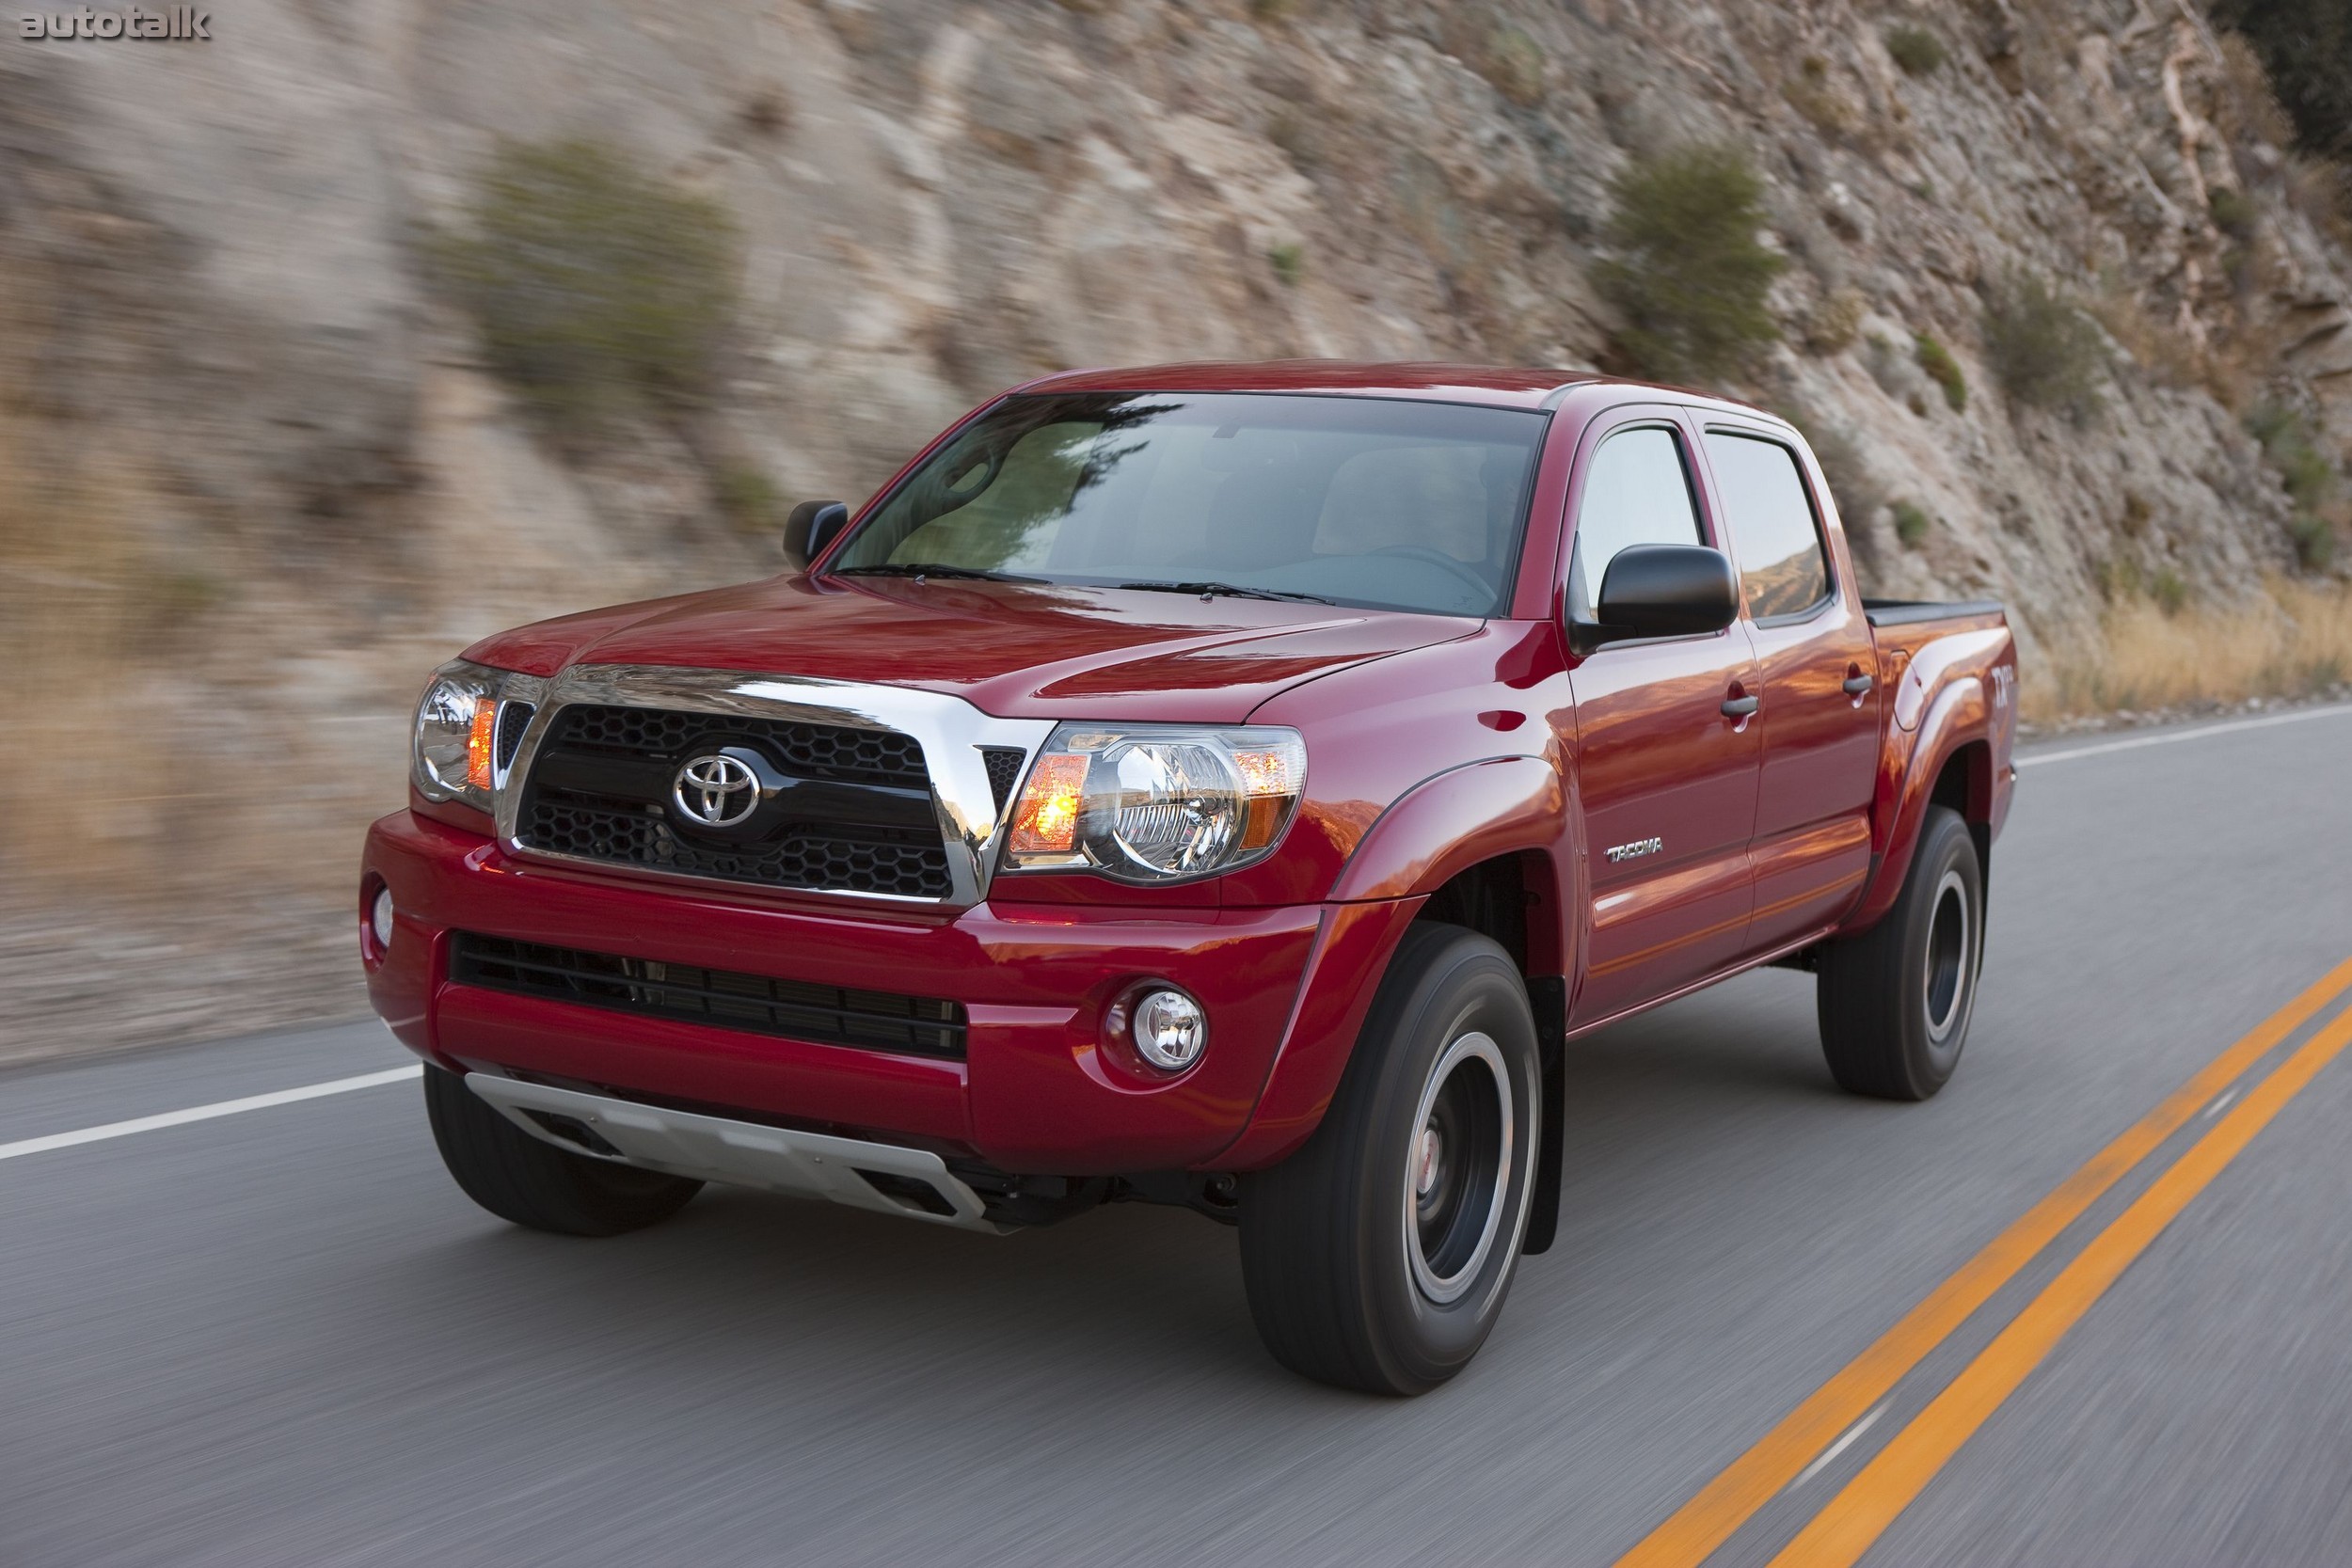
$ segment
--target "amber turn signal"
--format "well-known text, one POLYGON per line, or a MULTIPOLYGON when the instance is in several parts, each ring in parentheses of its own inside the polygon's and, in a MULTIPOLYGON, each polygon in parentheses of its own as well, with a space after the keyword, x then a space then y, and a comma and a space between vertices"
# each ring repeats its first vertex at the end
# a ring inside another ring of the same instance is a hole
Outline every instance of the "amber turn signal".
POLYGON ((1015 812, 1009 844, 1013 854, 1070 852, 1074 847, 1078 816, 1089 760, 1085 754, 1049 753, 1041 756, 1032 769, 1015 812))
POLYGON ((495 736, 498 704, 494 698, 476 700, 472 713, 468 739, 467 761, 467 781, 469 787, 487 792, 493 785, 495 736))

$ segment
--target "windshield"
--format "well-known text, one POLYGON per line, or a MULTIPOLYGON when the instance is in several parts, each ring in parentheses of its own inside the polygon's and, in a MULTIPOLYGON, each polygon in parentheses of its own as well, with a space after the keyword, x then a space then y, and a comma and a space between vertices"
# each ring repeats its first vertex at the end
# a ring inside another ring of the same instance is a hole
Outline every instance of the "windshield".
POLYGON ((1511 585, 1545 414, 1483 406, 1349 397, 1256 394, 1075 393, 1011 397, 980 417, 907 478, 835 556, 827 571, 910 573, 919 565, 1057 583, 1140 586, 1308 598, 1346 605, 1484 617, 1501 612, 1511 585))

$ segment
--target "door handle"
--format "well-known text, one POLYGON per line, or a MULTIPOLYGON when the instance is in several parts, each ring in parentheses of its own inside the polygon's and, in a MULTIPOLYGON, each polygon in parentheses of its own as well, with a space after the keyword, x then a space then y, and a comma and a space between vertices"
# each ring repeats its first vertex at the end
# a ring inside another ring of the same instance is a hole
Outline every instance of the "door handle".
POLYGON ((1842 682, 1842 689, 1849 695, 1859 696, 1868 692, 1874 685, 1874 677, 1867 673, 1851 676, 1842 682))
POLYGON ((1721 704, 1721 713, 1729 718, 1745 718, 1756 713, 1760 706, 1760 699, 1753 695, 1735 698, 1728 698, 1721 704))

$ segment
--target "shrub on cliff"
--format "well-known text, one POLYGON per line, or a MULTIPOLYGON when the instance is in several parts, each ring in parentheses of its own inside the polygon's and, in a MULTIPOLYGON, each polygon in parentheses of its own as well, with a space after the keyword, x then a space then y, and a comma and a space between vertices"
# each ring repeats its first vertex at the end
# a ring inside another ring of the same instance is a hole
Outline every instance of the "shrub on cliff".
POLYGON ((2017 404, 2061 412, 2078 420, 2096 413, 2102 403, 2098 385, 2106 368, 2105 342, 2097 325, 2042 278, 2020 273, 1994 289, 1987 300, 1984 322, 1986 356, 2005 390, 2017 404))
POLYGON ((465 232, 443 237, 435 247, 441 276, 475 320, 491 364, 559 434, 579 435, 633 408, 687 406, 706 399, 715 388, 720 351, 736 311, 737 229, 723 204, 654 179, 618 148, 591 139, 503 144, 478 178, 465 232))
POLYGON ((1907 74, 1914 76, 1926 75, 1940 68, 1947 58, 1945 47, 1937 34, 1914 24, 1899 24, 1888 29, 1883 40, 1889 55, 1907 74))
POLYGON ((1915 363, 1939 388, 1948 407, 1955 412, 1964 412, 1967 402, 1967 382, 1962 367, 1947 346, 1931 335, 1922 332, 1915 335, 1914 358, 1915 363))
POLYGON ((1768 292, 1787 262, 1757 240, 1764 222, 1761 182, 1745 155, 1734 147, 1709 146, 1686 149, 1629 165, 1613 183, 1614 209, 1603 235, 1614 254, 1596 267, 1596 284, 1624 320, 1617 342, 1644 372, 1662 377, 1706 382, 1740 372, 1781 335, 1767 303, 1768 292))
POLYGON ((2309 151, 2339 159, 2352 159, 2352 8, 2342 0, 2218 0, 2213 8, 2216 19, 2249 39, 2265 68, 2278 99, 2295 124, 2297 141, 2309 151))
POLYGON ((2295 508, 2288 529, 2300 564, 2309 569, 2320 570, 2332 563, 2340 476, 2335 466, 2321 450, 2309 422, 2294 408, 2265 402, 2247 416, 2246 426, 2262 445, 2265 458, 2277 472, 2295 508))

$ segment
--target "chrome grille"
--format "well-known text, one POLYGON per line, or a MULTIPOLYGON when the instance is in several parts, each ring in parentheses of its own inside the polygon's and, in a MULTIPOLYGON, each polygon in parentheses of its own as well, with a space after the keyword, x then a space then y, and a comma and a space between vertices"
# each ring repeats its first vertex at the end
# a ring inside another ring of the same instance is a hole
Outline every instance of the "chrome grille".
POLYGON ((555 712, 537 748, 516 817, 518 847, 637 868, 791 889, 940 899, 951 895, 953 880, 919 741, 900 732, 719 713, 577 703, 555 712), (743 832, 715 832, 679 816, 670 796, 675 770, 690 758, 724 746, 755 751, 787 782, 776 804, 743 832))

